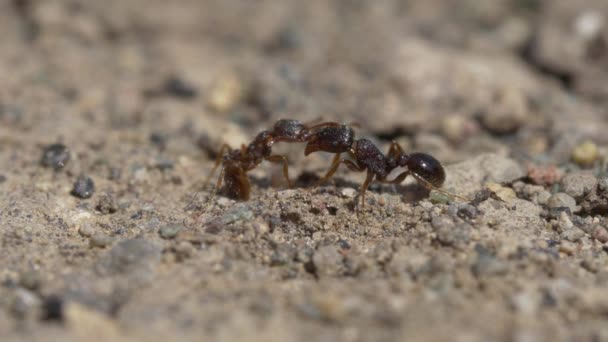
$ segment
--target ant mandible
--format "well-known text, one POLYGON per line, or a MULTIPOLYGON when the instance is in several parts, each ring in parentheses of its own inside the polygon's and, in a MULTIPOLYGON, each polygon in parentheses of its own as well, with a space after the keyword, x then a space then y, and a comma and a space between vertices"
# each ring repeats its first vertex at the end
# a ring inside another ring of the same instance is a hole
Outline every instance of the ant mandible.
POLYGON ((365 201, 365 193, 370 183, 375 179, 381 183, 396 184, 403 182, 408 175, 412 175, 418 183, 430 190, 435 190, 466 201, 470 200, 440 189, 446 178, 444 169, 440 162, 432 156, 424 153, 405 154, 398 143, 392 142, 386 156, 368 139, 355 139, 353 129, 346 125, 333 126, 319 129, 310 135, 305 150, 305 155, 319 151, 332 153, 336 154, 328 171, 314 186, 318 186, 330 179, 337 170, 340 164, 345 164, 351 171, 362 172, 367 171, 366 178, 360 189, 361 204, 360 208, 363 212, 365 201), (392 180, 387 179, 389 174, 398 167, 402 167, 406 169, 392 180), (352 160, 341 158, 341 153, 348 153, 352 160))

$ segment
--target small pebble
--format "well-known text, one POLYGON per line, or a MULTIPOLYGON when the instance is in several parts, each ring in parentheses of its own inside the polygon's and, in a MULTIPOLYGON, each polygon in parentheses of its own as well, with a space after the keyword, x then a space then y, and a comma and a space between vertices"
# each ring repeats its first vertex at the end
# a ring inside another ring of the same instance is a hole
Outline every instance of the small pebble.
POLYGON ((95 234, 90 237, 89 243, 90 241, 90 247, 93 247, 104 248, 111 244, 113 242, 113 238, 103 234, 95 234))
POLYGON ((564 240, 563 239, 560 243, 559 247, 559 251, 566 254, 571 255, 576 251, 576 246, 574 243, 564 240))
POLYGON ((603 243, 604 243, 608 242, 608 231, 604 227, 600 225, 596 225, 593 229, 592 233, 594 238, 603 243))
POLYGON ((180 78, 174 76, 169 78, 165 82, 164 87, 164 91, 168 94, 177 98, 184 99, 191 99, 197 96, 197 90, 190 84, 186 82, 180 78))
POLYGON ((15 295, 14 300, 12 304, 11 312, 17 317, 21 319, 34 316, 38 311, 37 309, 40 307, 41 301, 37 294, 32 291, 21 288, 17 288, 15 291, 15 295))
POLYGON ((107 193, 106 193, 101 196, 100 197, 98 202, 96 206, 96 208, 100 213, 105 214, 110 214, 114 213, 118 210, 118 206, 115 199, 114 198, 111 194, 107 193))
POLYGON ((314 253, 312 259, 317 275, 322 276, 334 276, 339 275, 342 273, 344 266, 344 260, 343 256, 340 252, 336 246, 330 245, 326 245, 318 248, 314 253))
POLYGON ((585 141, 574 148, 572 152, 572 158, 574 162, 580 166, 591 166, 599 157, 599 150, 597 146, 594 142, 590 141, 585 141))
POLYGON ((94 234, 94 230, 91 224, 87 223, 83 223, 79 228, 79 233, 81 236, 88 237, 92 236, 94 234))
POLYGON ((42 166, 52 168, 58 170, 64 167, 70 159, 70 153, 68 149, 65 145, 61 144, 51 144, 46 147, 43 151, 41 162, 42 166))
POLYGON ((467 133, 466 135, 467 127, 467 120, 464 116, 460 115, 449 115, 442 119, 440 128, 443 136, 445 136, 449 141, 454 142, 459 142, 467 138, 467 133))
POLYGON ((221 219, 221 223, 225 225, 233 223, 239 221, 247 221, 252 219, 254 215, 250 208, 246 205, 242 204, 238 204, 233 206, 230 210, 223 215, 221 219))
POLYGON ((341 190, 342 197, 343 196, 347 198, 354 198, 357 194, 357 190, 356 190, 352 188, 345 188, 341 190))
POLYGON ((161 238, 166 239, 171 239, 175 238, 180 231, 184 228, 182 225, 176 224, 170 224, 164 226, 159 229, 159 234, 161 238))
POLYGON ((489 190, 493 192, 498 198, 507 203, 511 203, 513 200, 517 199, 517 196, 514 190, 496 183, 487 183, 486 186, 489 190))
POLYGON ((218 79, 213 87, 210 91, 208 101, 210 107, 214 110, 221 113, 226 112, 233 108, 240 100, 243 95, 244 89, 243 83, 239 78, 232 74, 227 74, 218 79))
POLYGON ((495 95, 494 103, 483 111, 481 118, 481 122, 486 129, 491 132, 497 134, 508 134, 513 133, 526 123, 528 110, 525 96, 520 92, 513 89, 506 89, 495 95))
POLYGON ((576 202, 574 198, 565 193, 556 193, 551 196, 547 202, 548 208, 558 208, 565 207, 569 209, 571 213, 576 212, 576 202))
POLYGON ((6 176, 2 175, 0 175, 0 183, 3 183, 7 180, 6 176))
POLYGON ((591 172, 587 171, 579 171, 570 173, 564 176, 561 181, 561 189, 566 193, 576 199, 580 200, 586 195, 593 190, 594 190, 597 184, 597 178, 591 172))
POLYGON ((607 175, 603 175, 598 178, 598 188, 601 192, 605 192, 608 191, 608 177, 607 175))
POLYGON ((93 181, 90 177, 86 176, 79 176, 73 186, 72 195, 82 199, 86 199, 91 198, 95 190, 95 186, 93 181))
POLYGON ((578 241, 585 236, 585 232, 582 230, 578 228, 575 227, 570 229, 564 230, 562 234, 561 233, 561 238, 571 242, 576 242, 578 241))

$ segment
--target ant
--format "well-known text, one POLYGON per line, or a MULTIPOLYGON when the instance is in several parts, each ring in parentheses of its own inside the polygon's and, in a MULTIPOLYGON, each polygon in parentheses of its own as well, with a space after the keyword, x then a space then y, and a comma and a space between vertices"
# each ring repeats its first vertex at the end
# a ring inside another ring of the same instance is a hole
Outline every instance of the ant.
POLYGON ((342 126, 335 122, 324 122, 312 125, 305 124, 297 120, 282 119, 277 121, 271 131, 261 131, 249 145, 242 145, 240 149, 233 149, 227 144, 222 144, 214 166, 203 187, 205 187, 219 166, 222 165, 221 172, 211 197, 215 196, 224 181, 227 192, 227 196, 244 201, 249 200, 251 187, 246 173, 254 169, 264 161, 283 163, 283 175, 289 187, 293 185, 289 178, 287 157, 282 155, 272 155, 272 145, 277 142, 307 142, 311 136, 318 136, 314 133, 318 129, 342 126))
POLYGON ((364 208, 365 193, 370 183, 375 179, 381 183, 400 184, 408 175, 412 175, 419 184, 430 190, 435 190, 466 201, 470 200, 440 189, 446 178, 444 169, 440 162, 432 156, 424 153, 405 154, 398 143, 392 142, 386 156, 368 139, 355 139, 353 129, 346 125, 334 125, 321 128, 309 135, 304 155, 319 151, 332 153, 336 154, 328 171, 314 186, 319 186, 331 178, 341 164, 345 164, 351 171, 362 172, 367 171, 366 178, 360 189, 361 205, 361 212, 364 208), (399 166, 407 169, 391 180, 387 179, 388 175, 399 166), (348 153, 352 160, 341 158, 341 153, 348 153))

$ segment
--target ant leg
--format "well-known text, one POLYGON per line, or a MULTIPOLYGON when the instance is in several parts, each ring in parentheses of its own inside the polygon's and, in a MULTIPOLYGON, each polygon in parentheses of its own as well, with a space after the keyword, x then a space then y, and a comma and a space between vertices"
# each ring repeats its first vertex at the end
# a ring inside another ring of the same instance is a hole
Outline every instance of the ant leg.
POLYGON ((370 171, 368 170, 366 178, 362 186, 360 191, 361 199, 361 205, 360 212, 364 212, 365 200, 365 193, 369 185, 373 179, 374 178, 374 174, 370 171))
POLYGON ((224 178, 225 173, 225 169, 223 167, 222 169, 219 176, 215 186, 211 193, 211 194, 208 201, 208 206, 213 199, 214 199, 222 184, 222 182, 224 178))
MULTIPOLYGON (((203 183, 201 190, 198 190, 192 198, 189 203, 187 207, 190 207, 194 202, 197 198, 200 192, 205 189, 214 174, 221 163, 224 155, 226 151, 231 149, 229 145, 227 144, 222 144, 220 148, 220 150, 217 157, 216 158, 215 163, 211 171, 203 183)), ((221 180, 221 175, 220 178, 221 180)))
POLYGON ((278 155, 272 155, 265 158, 265 160, 272 162, 281 162, 283 165, 283 175, 287 183, 289 188, 293 188, 293 184, 289 178, 288 167, 288 160, 286 156, 278 155))
MULTIPOLYGON (((364 208, 364 203, 365 193, 369 185, 373 179, 374 178, 374 174, 369 170, 368 169, 366 179, 363 184, 360 190, 361 204, 360 212, 361 211, 362 212, 364 208)), ((362 172, 366 169, 361 167, 354 162, 349 160, 341 159, 341 163, 345 164, 350 170, 357 172, 362 172)))
POLYGON ((332 163, 330 167, 324 176, 313 185, 312 187, 316 187, 320 186, 333 176, 333 175, 337 170, 340 164, 344 162, 345 162, 345 160, 341 160, 340 157, 341 153, 339 153, 334 156, 332 163))
POLYGON ((203 184, 203 189, 205 188, 215 172, 221 163, 224 155, 226 152, 226 150, 230 150, 230 146, 224 143, 221 147, 215 162, 215 164, 210 173, 203 184))
POLYGON ((400 174, 394 179, 390 181, 386 180, 379 180, 382 182, 388 184, 398 184, 402 183, 405 178, 410 174, 410 171, 405 171, 400 174))

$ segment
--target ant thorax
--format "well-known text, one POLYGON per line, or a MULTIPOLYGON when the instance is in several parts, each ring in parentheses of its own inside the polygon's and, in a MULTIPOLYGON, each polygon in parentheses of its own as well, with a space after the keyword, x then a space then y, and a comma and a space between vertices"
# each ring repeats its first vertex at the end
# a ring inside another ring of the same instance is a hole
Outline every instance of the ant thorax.
POLYGON ((388 174, 389 170, 389 166, 387 162, 387 159, 381 151, 368 139, 359 139, 354 143, 353 149, 356 159, 358 165, 365 168, 373 173, 380 179, 384 179, 388 174))

